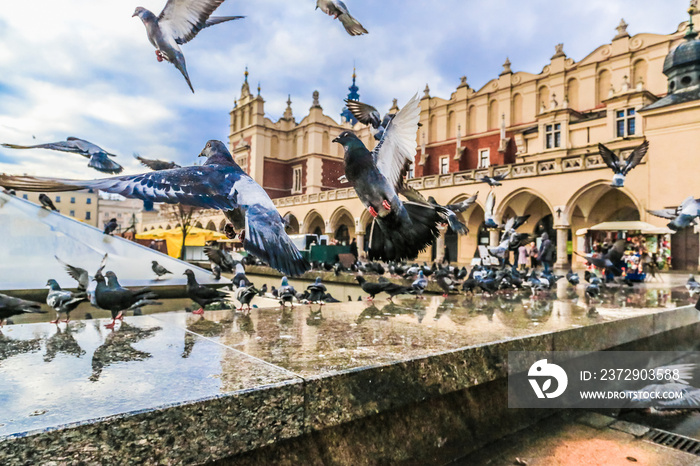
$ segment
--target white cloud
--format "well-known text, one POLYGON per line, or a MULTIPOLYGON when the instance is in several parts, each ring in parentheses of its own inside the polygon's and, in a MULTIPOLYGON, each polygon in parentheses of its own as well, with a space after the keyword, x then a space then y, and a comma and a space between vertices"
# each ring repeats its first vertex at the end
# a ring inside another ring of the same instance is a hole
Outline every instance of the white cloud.
MULTIPOLYGON (((540 0, 521 2, 514 0, 446 0, 431 3, 399 0, 346 0, 351 12, 371 31, 368 36, 349 37, 338 22, 314 9, 315 1, 259 0, 255 2, 226 1, 219 9, 218 15, 246 14, 247 18, 207 29, 183 48, 196 94, 192 95, 178 71, 170 64, 157 62, 140 19, 130 17, 138 4, 159 13, 166 0, 101 0, 35 0, 31 2, 7 2, 0 11, 0 121, 0 142, 31 143, 61 140, 68 136, 83 137, 121 155, 118 160, 132 173, 142 170, 130 156, 135 150, 148 157, 191 163, 207 139, 225 139, 228 131, 229 112, 240 91, 244 66, 249 66, 252 91, 260 80, 268 114, 274 119, 281 117, 290 93, 297 121, 307 113, 313 91, 318 89, 325 112, 338 121, 355 60, 362 99, 386 110, 395 96, 401 104, 429 83, 431 94, 447 98, 458 84, 460 75, 468 75, 471 87, 478 88, 497 75, 506 56, 513 62, 513 69, 538 73, 547 62, 556 43, 563 42, 568 55, 578 61, 602 43, 610 41, 621 16, 630 24, 630 32, 671 33, 686 16, 687 0, 593 0, 577 3, 540 0)), ((0 171, 87 178, 101 175, 86 168, 86 161, 78 156, 41 151, 14 151, 0 148, 0 171), (18 160, 17 164, 2 163, 7 158, 18 160)))

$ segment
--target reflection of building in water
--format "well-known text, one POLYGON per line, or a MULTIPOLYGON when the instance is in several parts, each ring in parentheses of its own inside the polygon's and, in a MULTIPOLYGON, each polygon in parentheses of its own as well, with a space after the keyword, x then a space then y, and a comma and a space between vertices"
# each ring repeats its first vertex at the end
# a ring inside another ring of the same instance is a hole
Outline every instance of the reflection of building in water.
MULTIPOLYGON (((578 231, 606 221, 642 220, 662 227, 666 222, 649 215, 646 210, 677 206, 687 194, 677 187, 695 185, 695 159, 700 132, 700 93, 697 89, 697 68, 700 64, 699 42, 689 31, 688 20, 669 34, 641 33, 630 35, 626 24, 610 17, 600 19, 610 26, 610 41, 591 48, 587 57, 568 58, 563 45, 557 45, 551 58, 542 62, 540 70, 516 71, 518 57, 506 62, 501 73, 474 89, 464 76, 449 96, 434 96, 427 86, 421 101, 421 126, 417 131, 417 155, 408 184, 443 204, 458 202, 481 190, 480 200, 461 216, 472 233, 459 237, 447 229, 436 243, 435 252, 441 256, 446 246, 459 263, 468 263, 476 251, 477 241, 489 242, 489 234, 482 229, 486 186, 473 180, 483 175, 506 174, 503 185, 497 189, 496 219, 517 215, 532 215, 521 232, 548 231, 558 246, 558 266, 567 264, 567 242, 576 250, 584 248, 583 237, 577 237, 578 231), (651 142, 646 161, 628 176, 623 190, 609 187, 612 174, 598 154, 598 142, 625 156, 646 138, 651 142)), ((252 93, 246 78, 230 116, 229 144, 235 159, 273 198, 281 214, 289 218, 292 232, 355 236, 362 251, 371 217, 350 187, 336 180, 343 173, 342 148, 331 141, 343 130, 353 129, 370 149, 376 144, 367 127, 327 116, 314 94, 308 113, 296 118, 290 100, 282 117, 275 121, 266 116, 263 95, 252 93)), ((682 246, 672 253, 678 267, 698 267, 697 236, 689 229, 674 235, 673 244, 682 246)), ((226 222, 218 212, 201 221, 220 231, 226 222)), ((377 105, 382 114, 389 109, 391 95, 377 105)), ((430 260, 431 250, 419 257, 430 260)), ((695 24, 700 24, 700 14, 694 14, 695 24)), ((167 224, 141 225, 144 229, 167 224)), ((331 97, 339 102, 345 95, 336 95, 331 97)))

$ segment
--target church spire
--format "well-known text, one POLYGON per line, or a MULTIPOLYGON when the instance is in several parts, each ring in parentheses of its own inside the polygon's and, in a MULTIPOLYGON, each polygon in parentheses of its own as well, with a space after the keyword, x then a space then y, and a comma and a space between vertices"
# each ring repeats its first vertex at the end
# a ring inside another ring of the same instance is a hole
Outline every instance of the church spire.
MULTIPOLYGON (((348 89, 350 92, 347 97, 347 100, 359 101, 360 97, 359 92, 358 94, 359 89, 356 83, 356 69, 353 67, 352 84, 348 89)), ((346 121, 352 123, 350 124, 355 125, 358 121, 346 106, 343 109, 341 113, 341 120, 342 122, 346 121)))

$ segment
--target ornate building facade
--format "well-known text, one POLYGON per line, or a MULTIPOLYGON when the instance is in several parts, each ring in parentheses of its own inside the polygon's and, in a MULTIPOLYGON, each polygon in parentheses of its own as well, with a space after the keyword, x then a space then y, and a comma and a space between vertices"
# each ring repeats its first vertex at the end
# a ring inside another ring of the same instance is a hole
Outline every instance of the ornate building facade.
MULTIPOLYGON (((566 55, 563 44, 556 45, 553 55, 538 74, 515 71, 507 58, 499 75, 478 89, 472 88, 464 76, 448 99, 432 95, 427 84, 421 102, 421 125, 418 129, 416 163, 410 170, 408 184, 443 204, 459 201, 480 190, 478 203, 461 215, 471 234, 459 237, 448 230, 439 238, 432 254, 441 257, 446 247, 453 262, 469 263, 479 244, 494 243, 499 233, 482 229, 487 185, 476 181, 483 174, 506 174, 502 187, 495 188, 497 218, 530 214, 530 221, 520 229, 524 232, 551 231, 558 245, 557 266, 567 266, 567 247, 582 251, 584 244, 580 233, 588 227, 606 221, 642 220, 662 227, 665 222, 648 214, 647 210, 677 206, 686 196, 694 194, 695 174, 700 165, 700 44, 692 24, 700 22, 699 13, 691 8, 690 21, 682 22, 672 34, 628 34, 624 20, 616 27, 609 43, 602 44, 577 63, 566 55), (611 173, 598 154, 598 142, 624 156, 647 139, 651 142, 648 156, 627 178, 625 189, 610 188, 611 173)), ((315 91, 309 113, 297 122, 289 100, 284 116, 275 122, 265 116, 263 96, 250 93, 247 71, 241 93, 230 113, 230 144, 235 160, 267 190, 294 233, 322 233, 337 237, 354 236, 362 246, 372 219, 351 188, 337 180, 343 173, 342 147, 330 141, 343 130, 353 129, 370 149, 376 144, 368 128, 342 117, 340 123, 324 114, 315 91)), ((674 254, 688 256, 686 266, 698 268, 698 234, 691 229, 674 235, 673 244, 680 245, 674 254)), ((213 213, 207 226, 220 230, 224 225, 223 216, 213 213)), ((431 259, 431 251, 427 251, 419 259, 431 259)), ((357 92, 354 76, 351 94, 357 92)))

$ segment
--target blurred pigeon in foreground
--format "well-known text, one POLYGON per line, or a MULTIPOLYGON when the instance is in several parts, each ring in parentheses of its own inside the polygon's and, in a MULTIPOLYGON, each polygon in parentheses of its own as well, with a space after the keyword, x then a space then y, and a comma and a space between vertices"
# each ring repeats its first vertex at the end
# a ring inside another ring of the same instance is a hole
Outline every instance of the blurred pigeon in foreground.
POLYGON ((374 137, 377 140, 381 140, 385 132, 395 115, 392 113, 387 113, 382 119, 379 112, 375 107, 355 100, 344 99, 347 107, 359 122, 371 126, 375 130, 374 137))
POLYGON ((1 144, 2 147, 17 149, 30 149, 39 148, 48 149, 65 152, 76 153, 90 159, 88 166, 102 172, 110 174, 117 174, 123 172, 123 167, 108 158, 117 156, 107 152, 98 146, 88 141, 73 137, 68 137, 66 141, 28 146, 9 144, 1 144))
POLYGON ((142 157, 138 154, 134 154, 134 157, 143 165, 148 168, 155 171, 171 169, 176 168, 182 167, 174 162, 169 162, 161 160, 151 159, 147 159, 142 157))
POLYGON ((62 289, 56 280, 50 279, 47 283, 49 290, 46 301, 47 304, 56 311, 56 318, 49 323, 57 324, 59 322, 60 314, 65 312, 66 316, 66 324, 70 319, 70 312, 80 305, 83 301, 87 301, 88 297, 87 293, 83 291, 73 292, 62 289))
POLYGON ((158 276, 158 279, 167 274, 173 274, 164 267, 157 262, 157 261, 153 260, 152 263, 152 269, 154 273, 158 276))
POLYGON ((611 186, 615 188, 620 188, 624 186, 625 176, 635 167, 640 163, 647 152, 649 145, 649 141, 647 140, 636 148, 632 152, 623 163, 621 156, 619 157, 604 145, 600 143, 598 146, 601 157, 607 166, 613 170, 614 174, 611 186))
POLYGON ((2 327, 4 321, 10 317, 26 313, 46 313, 46 311, 42 311, 39 303, 24 300, 1 294, 0 295, 0 327, 2 327))
POLYGON ((299 275, 311 268, 284 230, 284 221, 264 189, 260 186, 236 164, 224 143, 214 140, 208 141, 200 156, 208 157, 204 165, 93 180, 73 180, 18 176, 0 175, 0 185, 30 191, 42 191, 57 192, 87 189, 94 189, 149 201, 189 205, 202 208, 223 210, 228 220, 243 218, 242 242, 246 250, 287 275, 299 275))
POLYGON ((200 305, 200 309, 192 312, 195 314, 200 315, 204 313, 204 307, 215 302, 223 302, 227 296, 226 294, 215 289, 198 284, 195 277, 194 273, 191 269, 187 269, 184 274, 187 275, 187 293, 188 297, 200 305))
POLYGON ((671 229, 675 231, 688 227, 700 216, 700 200, 695 199, 694 196, 690 196, 682 202, 680 206, 674 209, 648 210, 646 211, 655 216, 672 220, 666 225, 671 229))
POLYGON ((243 16, 231 16, 209 17, 225 0, 168 0, 160 15, 156 17, 154 13, 143 7, 137 7, 131 17, 138 16, 146 27, 148 39, 156 49, 156 57, 159 62, 164 60, 173 64, 182 74, 194 94, 194 90, 187 73, 184 55, 179 46, 190 41, 204 28, 224 22, 243 18, 243 16))
POLYGON ((399 260, 416 257, 419 253, 432 244, 439 233, 438 226, 447 221, 454 232, 466 233, 466 227, 459 221, 454 213, 443 207, 414 201, 402 202, 397 195, 404 191, 403 177, 408 165, 414 161, 416 150, 416 130, 420 114, 420 102, 415 94, 412 99, 397 113, 376 149, 371 153, 352 131, 343 131, 334 141, 344 146, 344 160, 346 177, 352 184, 359 198, 374 218, 368 242, 370 259, 399 260), (375 227, 381 231, 375 232, 375 227))
POLYGON ((39 195, 39 200, 42 205, 43 206, 53 211, 58 211, 58 210, 55 206, 51 200, 46 194, 43 193, 39 195))
POLYGON ((367 34, 368 32, 349 12, 346 5, 340 0, 317 0, 316 10, 320 8, 323 12, 332 17, 339 20, 343 25, 348 33, 352 36, 367 34))

